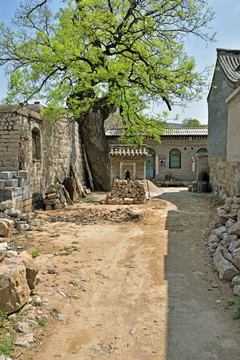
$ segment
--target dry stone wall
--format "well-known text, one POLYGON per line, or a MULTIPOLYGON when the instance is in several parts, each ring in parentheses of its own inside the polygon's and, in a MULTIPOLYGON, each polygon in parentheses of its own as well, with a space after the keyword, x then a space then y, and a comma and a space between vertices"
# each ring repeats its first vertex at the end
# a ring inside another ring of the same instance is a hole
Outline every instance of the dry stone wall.
POLYGON ((109 204, 110 205, 124 204, 128 205, 135 204, 140 204, 145 202, 146 200, 146 195, 144 185, 144 181, 136 180, 137 181, 129 180, 130 181, 125 180, 121 180, 115 179, 113 183, 112 192, 111 190, 111 195, 107 196, 105 203, 109 204))
POLYGON ((211 185, 213 190, 216 192, 219 197, 224 198, 224 196, 233 196, 236 194, 240 193, 240 162, 228 162, 225 157, 215 156, 209 156, 210 180, 211 185))
POLYGON ((240 194, 239 194, 231 198, 226 198, 225 203, 217 209, 217 213, 210 225, 208 231, 208 249, 213 258, 213 264, 217 271, 221 280, 225 280, 231 282, 233 286, 233 290, 234 294, 240 296, 240 194))
POLYGON ((10 112, 10 113, 2 115, 0 119, 0 171, 5 171, 18 170, 18 146, 20 140, 19 125, 16 119, 16 115, 10 112))
POLYGON ((15 171, 24 169, 28 171, 32 187, 33 195, 33 203, 37 203, 41 204, 42 197, 48 187, 57 182, 56 176, 61 183, 70 174, 70 165, 74 165, 78 177, 84 185, 86 181, 85 174, 85 168, 80 139, 78 124, 68 119, 62 119, 61 121, 51 122, 43 120, 40 114, 41 105, 35 104, 34 111, 27 109, 23 111, 19 111, 10 106, 0 105, 0 171, 15 171), (38 142, 34 145, 34 136, 38 136, 38 142))

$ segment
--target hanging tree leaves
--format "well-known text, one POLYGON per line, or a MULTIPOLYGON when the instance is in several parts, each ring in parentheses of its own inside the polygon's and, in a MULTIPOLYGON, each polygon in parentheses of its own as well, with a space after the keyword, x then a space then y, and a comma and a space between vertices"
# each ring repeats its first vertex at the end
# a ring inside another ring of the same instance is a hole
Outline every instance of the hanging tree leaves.
MULTIPOLYGON (((195 69, 195 61, 184 52, 184 39, 188 36, 196 36, 206 42, 212 41, 214 35, 209 31, 208 26, 214 15, 213 11, 207 7, 207 1, 183 0, 73 0, 65 1, 64 7, 54 16, 50 10, 51 0, 27 0, 18 10, 11 27, 2 24, 0 28, 0 65, 5 66, 9 78, 7 102, 27 103, 36 96, 48 106, 46 114, 62 115, 66 111, 66 104, 80 124, 82 129, 84 142, 89 141, 89 137, 104 132, 103 124, 105 119, 118 108, 121 110, 119 116, 128 138, 139 144, 144 140, 142 134, 149 134, 157 140, 162 132, 161 122, 153 120, 146 115, 146 110, 152 102, 163 102, 169 110, 176 104, 198 99, 206 83, 206 73, 200 75, 195 69)), ((96 156, 97 150, 91 156, 96 156)))

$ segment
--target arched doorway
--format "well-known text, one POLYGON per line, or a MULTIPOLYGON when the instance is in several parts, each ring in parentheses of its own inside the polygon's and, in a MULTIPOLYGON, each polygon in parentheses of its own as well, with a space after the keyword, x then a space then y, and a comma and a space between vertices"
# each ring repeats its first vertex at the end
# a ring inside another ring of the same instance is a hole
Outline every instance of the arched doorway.
POLYGON ((146 178, 151 179, 155 177, 155 151, 152 149, 148 149, 148 154, 146 158, 146 178))

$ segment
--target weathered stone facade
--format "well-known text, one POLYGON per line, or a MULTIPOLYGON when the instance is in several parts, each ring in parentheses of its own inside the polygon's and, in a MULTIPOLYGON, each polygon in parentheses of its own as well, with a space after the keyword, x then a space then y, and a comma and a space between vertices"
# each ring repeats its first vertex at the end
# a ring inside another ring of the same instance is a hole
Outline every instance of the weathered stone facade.
POLYGON ((18 110, 15 106, 5 105, 0 105, 0 171, 8 170, 11 171, 16 171, 20 169, 28 170, 35 200, 42 197, 48 187, 59 180, 61 183, 70 174, 70 164, 75 165, 76 171, 83 184, 85 183, 85 170, 81 147, 81 141, 79 136, 78 125, 76 122, 71 122, 67 119, 51 123, 43 120, 40 114, 42 107, 40 104, 33 104, 18 110))
POLYGON ((233 196, 240 193, 240 167, 239 162, 229 162, 221 157, 213 156, 209 156, 208 160, 209 162, 209 166, 211 170, 210 175, 211 173, 211 184, 212 188, 220 197, 224 197, 225 195, 229 196, 233 196))
POLYGON ((217 59, 216 66, 212 82, 212 86, 208 97, 209 129, 209 156, 210 178, 212 189, 222 197, 225 195, 232 196, 240 192, 240 144, 239 140, 240 134, 240 124, 239 120, 240 114, 240 90, 239 86, 240 78, 240 74, 237 68, 240 63, 240 50, 235 50, 217 49, 217 59))

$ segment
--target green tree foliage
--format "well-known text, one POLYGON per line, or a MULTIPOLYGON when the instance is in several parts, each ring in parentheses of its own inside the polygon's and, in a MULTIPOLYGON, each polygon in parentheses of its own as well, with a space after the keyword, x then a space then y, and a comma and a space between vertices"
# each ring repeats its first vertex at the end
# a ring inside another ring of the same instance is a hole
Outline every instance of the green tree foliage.
POLYGON ((182 126, 186 128, 195 128, 204 127, 206 126, 202 124, 198 121, 200 120, 189 118, 185 118, 182 122, 182 126))
POLYGON ((17 11, 11 27, 2 24, 0 28, 0 65, 7 65, 6 70, 9 78, 7 102, 27 103, 36 96, 44 101, 55 116, 62 113, 67 101, 73 112, 75 117, 86 114, 95 107, 112 106, 112 111, 117 108, 121 108, 121 119, 128 135, 134 138, 139 132, 144 131, 156 137, 162 126, 153 127, 150 119, 145 116, 147 108, 152 101, 165 102, 169 110, 174 104, 198 99, 205 84, 206 77, 195 72, 195 61, 185 53, 183 43, 185 37, 190 34, 201 38, 207 42, 213 39, 213 35, 208 33, 208 25, 214 15, 212 10, 207 7, 207 1, 181 0, 71 0, 65 1, 65 6, 56 15, 52 14, 48 6, 51 0, 33 0, 24 2, 17 11))
POLYGON ((43 100, 47 107, 44 113, 46 117, 55 119, 69 113, 68 108, 75 119, 79 122, 82 140, 86 150, 96 189, 101 190, 110 190, 110 161, 108 155, 108 146, 104 132, 104 121, 117 109, 121 110, 118 116, 129 140, 139 145, 147 134, 158 141, 163 130, 160 114, 157 120, 146 115, 151 102, 164 103, 169 111, 176 104, 198 99, 206 83, 206 74, 196 72, 194 58, 187 55, 184 49, 184 40, 187 36, 200 38, 206 43, 212 40, 214 36, 208 27, 214 15, 213 11, 207 6, 207 0, 62 0, 65 6, 54 15, 50 10, 51 0, 25 0, 16 13, 12 26, 0 25, 0 65, 5 67, 9 77, 7 102, 28 103, 34 99, 43 100))

